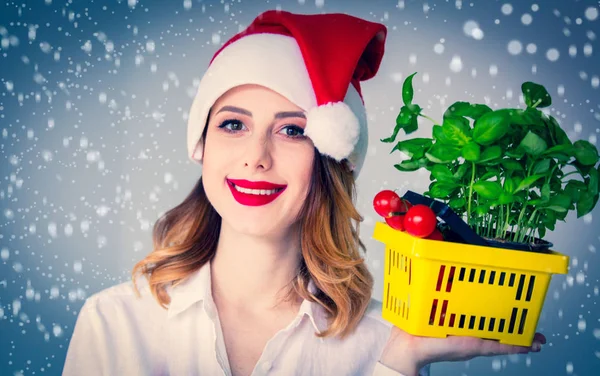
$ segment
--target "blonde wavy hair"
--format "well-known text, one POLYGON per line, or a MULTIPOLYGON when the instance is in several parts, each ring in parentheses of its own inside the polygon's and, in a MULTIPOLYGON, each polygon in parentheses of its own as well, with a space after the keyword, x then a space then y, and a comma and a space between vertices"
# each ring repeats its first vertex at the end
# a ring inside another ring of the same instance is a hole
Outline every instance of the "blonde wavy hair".
MULTIPOLYGON (((301 223, 301 246, 302 258, 295 278, 290 283, 286 299, 290 299, 294 294, 321 305, 327 313, 328 329, 315 335, 319 337, 336 336, 343 338, 354 331, 369 305, 373 284, 373 278, 360 254, 360 250, 367 251, 359 236, 359 224, 364 220, 355 207, 356 193, 355 180, 346 164, 321 155, 316 149, 308 196, 297 218, 301 223), (309 292, 308 283, 311 277, 317 287, 316 295, 309 292)), ((132 278, 135 290, 139 297, 139 291, 135 281, 138 275, 145 275, 154 298, 165 310, 171 301, 166 289, 169 285, 175 286, 212 259, 216 251, 221 223, 221 218, 207 198, 200 178, 193 189, 181 203, 168 211, 158 219, 153 228, 153 251, 135 265, 132 271, 132 278)), ((201 140, 206 139, 206 126, 201 140)))

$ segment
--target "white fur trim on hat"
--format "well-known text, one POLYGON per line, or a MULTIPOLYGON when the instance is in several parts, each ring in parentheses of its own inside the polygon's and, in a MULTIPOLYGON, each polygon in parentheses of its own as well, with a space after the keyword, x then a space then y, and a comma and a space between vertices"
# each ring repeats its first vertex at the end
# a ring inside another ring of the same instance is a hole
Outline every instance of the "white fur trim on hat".
POLYGON ((310 138, 321 154, 329 156, 339 161, 349 156, 358 140, 359 134, 359 121, 348 105, 342 102, 336 102, 323 105, 310 109, 307 114, 307 120, 304 134, 310 138))

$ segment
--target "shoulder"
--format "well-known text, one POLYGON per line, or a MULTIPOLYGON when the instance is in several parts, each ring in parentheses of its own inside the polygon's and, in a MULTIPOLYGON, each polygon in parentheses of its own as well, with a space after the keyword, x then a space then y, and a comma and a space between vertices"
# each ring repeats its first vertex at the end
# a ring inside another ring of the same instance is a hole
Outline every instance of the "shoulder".
POLYGON ((104 289, 89 296, 80 311, 74 327, 65 362, 63 375, 75 375, 90 374, 90 369, 97 374, 132 374, 150 374, 150 368, 162 367, 163 350, 160 344, 164 343, 167 312, 153 297, 147 285, 139 283, 140 296, 136 294, 132 281, 128 281, 104 289))
POLYGON ((163 312, 166 318, 166 309, 160 306, 158 302, 151 293, 146 277, 142 276, 135 280, 139 294, 137 294, 132 280, 124 282, 108 287, 89 296, 86 300, 82 308, 81 313, 100 315, 107 319, 113 316, 120 316, 121 319, 129 317, 133 319, 143 316, 145 321, 151 319, 160 317, 163 312))

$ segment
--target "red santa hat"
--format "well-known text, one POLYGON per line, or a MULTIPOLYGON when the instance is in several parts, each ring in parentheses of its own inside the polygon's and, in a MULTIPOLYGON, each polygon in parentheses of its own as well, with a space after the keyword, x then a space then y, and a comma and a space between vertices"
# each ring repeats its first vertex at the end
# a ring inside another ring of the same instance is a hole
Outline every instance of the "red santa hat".
POLYGON ((201 138, 210 109, 218 98, 230 89, 243 84, 257 84, 278 92, 305 111, 307 120, 304 134, 310 138, 320 153, 339 161, 347 161, 356 178, 363 164, 368 144, 367 119, 359 81, 371 79, 378 71, 383 55, 387 30, 384 25, 341 13, 307 15, 273 10, 269 10, 259 15, 247 28, 230 39, 215 53, 200 83, 189 114, 187 136, 188 156, 195 162, 202 163, 202 145, 201 138))

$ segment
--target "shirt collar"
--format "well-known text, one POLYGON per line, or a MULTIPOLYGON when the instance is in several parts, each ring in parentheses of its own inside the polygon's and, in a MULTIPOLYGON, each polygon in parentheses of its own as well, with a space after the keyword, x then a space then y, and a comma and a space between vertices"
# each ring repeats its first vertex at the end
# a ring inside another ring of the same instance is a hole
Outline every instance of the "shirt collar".
MULTIPOLYGON (((167 288, 169 294, 171 299, 168 309, 167 317, 170 319, 189 308, 196 303, 208 299, 212 302, 211 277, 210 262, 206 262, 202 267, 192 273, 184 280, 178 284, 167 288)), ((298 316, 307 315, 315 330, 320 333, 327 329, 327 320, 324 308, 317 303, 304 299, 299 309, 298 316)), ((308 289, 312 294, 316 294, 317 288, 312 279, 309 279, 308 289)))
POLYGON ((168 292, 170 296, 171 300, 169 305, 167 317, 170 319, 176 315, 184 311, 190 307, 195 303, 203 300, 208 297, 212 300, 210 267, 210 263, 206 262, 203 266, 193 272, 184 280, 178 284, 168 288, 168 292))

